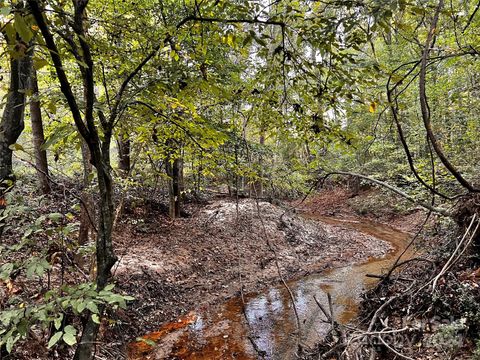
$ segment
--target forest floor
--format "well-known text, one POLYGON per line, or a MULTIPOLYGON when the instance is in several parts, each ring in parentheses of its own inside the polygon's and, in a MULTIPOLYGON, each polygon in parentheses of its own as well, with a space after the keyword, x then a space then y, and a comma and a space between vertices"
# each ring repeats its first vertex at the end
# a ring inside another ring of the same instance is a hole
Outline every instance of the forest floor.
MULTIPOLYGON (((385 224, 390 230, 413 234, 423 229, 416 242, 425 260, 411 263, 394 277, 408 280, 387 282, 365 294, 358 313, 358 330, 363 331, 377 309, 391 296, 398 298, 383 313, 388 325, 401 327, 406 324, 414 333, 407 335, 403 349, 415 359, 469 359, 474 352, 480 354, 480 346, 476 343, 480 327, 480 261, 469 251, 439 282, 433 297, 430 288, 421 285, 436 275, 453 252, 462 235, 452 223, 433 215, 426 221, 426 212, 378 188, 366 187, 355 193, 344 187, 334 186, 309 195, 305 201, 270 202, 240 199, 238 203, 232 198, 213 195, 202 203, 187 203, 185 209, 189 216, 170 221, 162 199, 147 198, 141 194, 126 203, 125 211, 114 232, 115 249, 119 259, 114 268, 115 291, 134 296, 126 310, 118 309, 107 314, 102 324, 97 357, 104 359, 125 359, 138 342, 134 340, 152 333, 161 335, 163 330, 178 329, 191 323, 193 314, 217 313, 220 308, 245 297, 260 295, 285 281, 302 279, 308 275, 382 257, 392 250, 390 244, 344 224, 359 222, 371 224, 385 224), (419 285, 419 290, 411 297, 407 289, 412 279, 419 285)), ((44 348, 44 343, 41 338, 20 346, 11 359, 65 359, 72 349, 65 346, 49 351, 44 348)), ((37 296, 38 284, 18 277, 10 290, 0 282, 0 304, 9 292, 26 301, 37 296)), ((335 346, 327 342, 305 352, 306 358, 317 359, 322 350, 335 346)), ((75 273, 66 272, 65 282, 76 283, 75 273)), ((74 198, 57 200, 58 204, 73 202, 74 198)), ((51 274, 57 274, 61 268, 57 264, 51 274)), ((154 358, 170 358, 155 352, 154 358)), ((15 233, 5 240, 15 242, 15 233)), ((129 359, 148 359, 142 355, 129 359)), ((144 350, 153 345, 144 342, 144 350)), ((220 331, 222 338, 228 335, 220 331)))
POLYGON ((115 314, 116 326, 112 335, 118 340, 111 345, 118 350, 138 337, 157 330, 165 323, 173 322, 195 309, 204 309, 239 295, 241 288, 245 294, 254 292, 280 282, 277 266, 277 262, 284 279, 298 278, 313 273, 347 264, 362 262, 371 257, 378 257, 388 252, 390 247, 387 243, 352 229, 322 223, 299 216, 298 210, 317 215, 345 219, 366 218, 391 225, 406 232, 411 232, 420 224, 424 217, 416 210, 403 206, 400 210, 398 199, 388 197, 374 189, 366 189, 355 195, 347 189, 337 187, 311 196, 304 202, 297 201, 279 206, 264 201, 257 203, 253 200, 241 199, 237 205, 235 200, 223 198, 213 198, 206 204, 189 206, 187 210, 192 216, 171 221, 157 206, 130 208, 115 231, 115 244, 119 260, 114 270, 117 287, 136 298, 128 309, 115 314))

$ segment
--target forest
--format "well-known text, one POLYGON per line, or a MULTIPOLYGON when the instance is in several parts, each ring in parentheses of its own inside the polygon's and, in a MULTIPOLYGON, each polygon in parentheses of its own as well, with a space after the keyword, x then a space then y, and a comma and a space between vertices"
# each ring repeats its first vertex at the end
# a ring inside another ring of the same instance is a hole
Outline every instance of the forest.
POLYGON ((286 359, 480 359, 480 119, 480 1, 465 0, 0 0, 0 360, 55 359, 91 360, 96 359, 286 359))

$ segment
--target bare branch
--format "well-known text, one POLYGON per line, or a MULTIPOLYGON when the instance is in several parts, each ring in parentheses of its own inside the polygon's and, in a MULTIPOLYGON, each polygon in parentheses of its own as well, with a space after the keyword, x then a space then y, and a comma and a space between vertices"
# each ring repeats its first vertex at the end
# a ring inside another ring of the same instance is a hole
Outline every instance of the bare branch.
MULTIPOLYGON (((43 11, 38 0, 28 0, 28 3, 32 11, 32 13, 41 32, 45 40, 46 46, 50 53, 60 84, 61 90, 65 97, 71 111, 75 123, 81 135, 86 139, 90 138, 90 132, 82 121, 82 116, 71 87, 70 83, 64 70, 63 64, 56 44, 43 16, 43 11)), ((90 148, 91 144, 87 141, 90 148)))
POLYGON ((450 212, 443 208, 435 207, 429 204, 422 201, 417 200, 411 196, 392 186, 382 181, 360 174, 349 172, 339 171, 335 171, 329 173, 323 177, 323 180, 332 175, 338 174, 339 175, 353 176, 361 178, 369 181, 384 187, 392 191, 408 200, 413 203, 433 212, 446 216, 453 216, 450 212))

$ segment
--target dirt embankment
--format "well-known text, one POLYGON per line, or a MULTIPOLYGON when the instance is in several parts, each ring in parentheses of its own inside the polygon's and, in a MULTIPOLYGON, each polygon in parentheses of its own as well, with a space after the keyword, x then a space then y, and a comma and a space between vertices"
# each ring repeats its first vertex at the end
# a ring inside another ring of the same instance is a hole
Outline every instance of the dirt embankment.
MULTIPOLYGON (((137 298, 126 312, 119 314, 119 326, 125 342, 160 328, 163 323, 173 321, 192 310, 206 307, 237 295, 242 287, 245 293, 257 291, 271 284, 280 282, 279 267, 282 278, 293 278, 354 262, 359 262, 371 257, 380 257, 391 249, 388 244, 375 238, 341 226, 306 219, 296 213, 266 202, 257 203, 252 200, 241 200, 237 205, 235 201, 221 199, 198 209, 192 217, 171 222, 161 214, 150 214, 145 221, 131 218, 120 225, 115 237, 120 260, 115 270, 115 277, 119 287, 137 298)), ((316 199, 315 205, 321 203, 316 199)))
POLYGON ((371 187, 368 187, 356 193, 351 191, 345 187, 337 187, 321 190, 321 192, 308 196, 304 201, 299 200, 291 202, 293 206, 299 209, 303 209, 307 212, 319 215, 350 219, 361 218, 383 223, 406 232, 413 232, 418 229, 425 217, 426 212, 415 206, 407 200, 389 192, 388 190, 371 187))

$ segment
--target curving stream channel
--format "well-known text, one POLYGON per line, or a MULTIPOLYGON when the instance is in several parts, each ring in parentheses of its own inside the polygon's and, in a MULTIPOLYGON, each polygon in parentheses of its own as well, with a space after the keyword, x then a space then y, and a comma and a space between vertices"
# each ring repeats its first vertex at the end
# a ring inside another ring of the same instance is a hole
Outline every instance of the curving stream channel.
MULTIPOLYGON (((357 221, 303 214, 304 217, 330 224, 354 229, 390 243, 393 249, 382 258, 373 258, 361 264, 355 264, 334 269, 288 282, 300 320, 300 331, 298 331, 297 321, 293 309, 290 295, 284 286, 280 285, 270 288, 259 294, 250 294, 242 298, 234 298, 210 311, 202 312, 193 312, 163 327, 157 332, 144 336, 144 341, 136 342, 129 345, 128 358, 132 360, 141 359, 184 359, 197 360, 258 359, 260 353, 264 359, 294 359, 298 342, 304 346, 312 347, 329 331, 329 325, 324 322, 324 316, 314 300, 314 296, 328 309, 327 292, 332 296, 334 317, 338 322, 347 323, 355 317, 361 294, 378 280, 366 277, 365 274, 378 274, 392 264, 408 242, 410 235, 386 225, 365 220, 357 221)), ((412 256, 407 253, 404 257, 412 256)))

